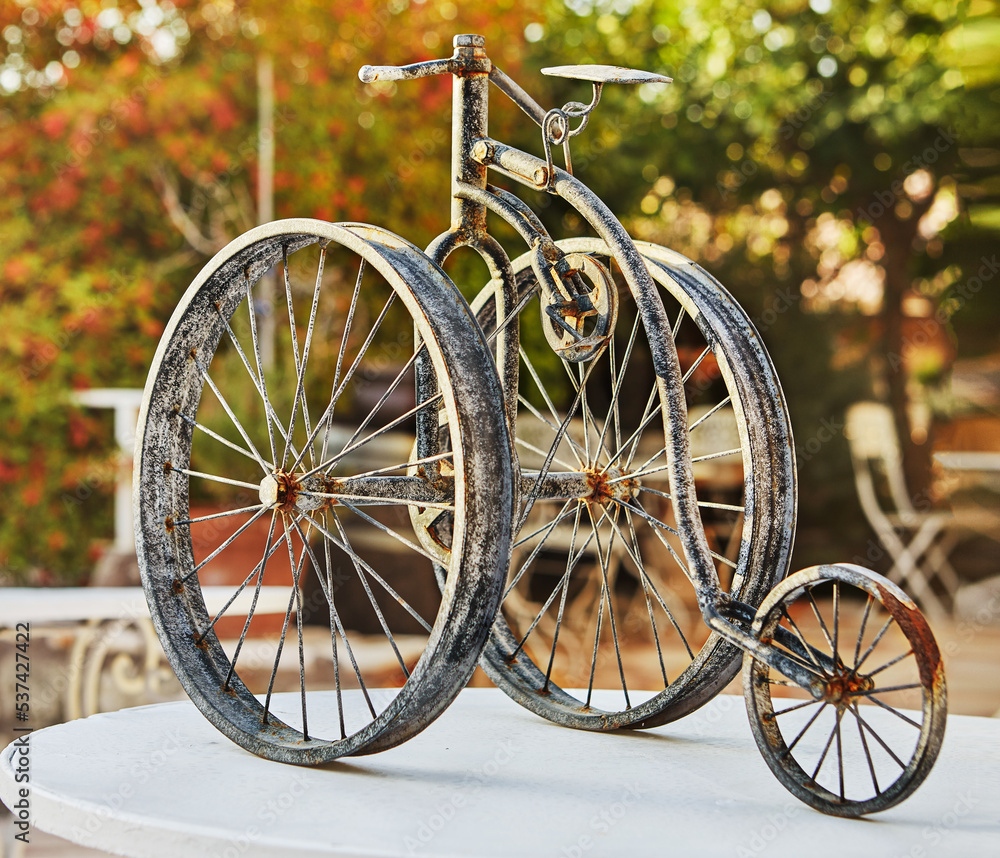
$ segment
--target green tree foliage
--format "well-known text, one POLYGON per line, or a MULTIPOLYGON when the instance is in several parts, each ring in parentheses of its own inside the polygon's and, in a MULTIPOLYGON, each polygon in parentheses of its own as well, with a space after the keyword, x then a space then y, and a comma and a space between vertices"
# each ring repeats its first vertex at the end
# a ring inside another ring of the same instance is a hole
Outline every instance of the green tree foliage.
POLYGON ((752 315, 774 358, 791 408, 804 493, 801 514, 804 541, 800 563, 829 558, 829 536, 864 544, 842 429, 843 409, 855 399, 876 395, 893 403, 913 478, 922 477, 931 445, 922 425, 910 423, 907 407, 945 379, 957 344, 968 355, 996 348, 997 289, 977 289, 977 273, 995 242, 1000 51, 995 2, 832 3, 827 0, 745 3, 732 0, 694 4, 570 0, 540 23, 546 35, 536 44, 540 66, 571 55, 578 62, 606 62, 661 71, 676 79, 667 89, 641 88, 642 111, 631 92, 609 93, 582 144, 600 157, 585 158, 584 178, 609 200, 635 236, 670 245, 696 259, 723 281, 752 315))

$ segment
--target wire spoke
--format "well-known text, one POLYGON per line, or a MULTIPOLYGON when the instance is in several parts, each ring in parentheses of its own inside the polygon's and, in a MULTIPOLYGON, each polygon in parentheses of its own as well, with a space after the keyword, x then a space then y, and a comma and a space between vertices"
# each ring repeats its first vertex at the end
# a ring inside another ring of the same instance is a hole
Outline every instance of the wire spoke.
MULTIPOLYGON (((696 505, 703 508, 708 508, 728 511, 745 512, 745 506, 720 503, 705 501, 697 501, 696 505)), ((672 496, 667 492, 661 491, 648 486, 643 486, 639 485, 639 491, 659 496, 669 500, 672 496)))
POLYGON ((172 521, 173 526, 189 525, 195 523, 200 523, 205 521, 238 515, 258 511, 264 504, 257 504, 247 507, 209 514, 193 518, 172 521))
POLYGON ((300 481, 321 471, 325 471, 328 475, 343 458, 379 437, 391 431, 396 427, 405 423, 423 409, 440 402, 443 397, 442 393, 438 392, 369 435, 362 439, 346 446, 336 454, 300 476, 300 481))
MULTIPOLYGON (((335 368, 334 377, 331 387, 330 399, 333 404, 335 392, 338 388, 344 358, 357 306, 366 264, 366 260, 362 257, 360 261, 359 268, 340 343, 335 368)), ((322 445, 320 457, 323 461, 326 457, 333 417, 333 408, 329 407, 320 422, 325 424, 324 440, 322 445)))
POLYGON ((587 509, 591 522, 597 545, 598 558, 600 563, 604 590, 607 595, 607 600, 609 617, 621 684, 626 704, 626 710, 631 708, 619 643, 612 596, 611 586, 609 580, 609 569, 615 533, 613 529, 606 552, 602 552, 598 522, 594 518, 592 508, 588 505, 587 509))
POLYGON ((731 402, 731 395, 727 395, 717 404, 691 424, 688 429, 689 434, 692 432, 720 410, 731 402))
POLYGON ((729 450, 719 451, 714 453, 706 454, 692 458, 692 463, 699 463, 719 458, 740 454, 743 452, 741 448, 734 448, 729 450))
POLYGON ((259 493, 260 489, 260 484, 254 484, 224 477, 174 466, 167 463, 165 466, 165 470, 192 477, 248 489, 255 491, 259 493))
POLYGON ((824 700, 820 708, 816 711, 805 725, 796 736, 790 745, 787 745, 785 750, 781 753, 784 758, 791 753, 800 740, 811 727, 825 709, 829 702, 824 700))
MULTIPOLYGON (((648 586, 681 639, 691 659, 694 660, 694 654, 690 645, 680 626, 650 577, 637 551, 633 553, 627 541, 621 533, 616 522, 608 517, 611 526, 617 530, 622 537, 622 541, 640 573, 640 579, 643 583, 644 590, 648 586)), ((638 542, 632 523, 631 516, 626 516, 637 548, 638 542)), ((666 541, 661 537, 662 542, 671 552, 676 562, 680 565, 680 560, 666 541)), ((658 639, 654 625, 654 636, 658 639)), ((681 569, 687 574, 682 564, 681 569)))
POLYGON ((863 748, 876 796, 880 795, 881 791, 876 776, 874 764, 865 734, 861 724, 860 717, 857 711, 857 704, 852 702, 850 709, 855 716, 860 740, 863 748))
POLYGON ((913 648, 892 659, 876 669, 867 673, 866 676, 870 678, 898 663, 909 656, 914 654, 913 648))
POLYGON ((858 695, 873 698, 874 695, 907 690, 922 689, 925 687, 919 682, 917 683, 911 683, 875 689, 868 691, 859 691, 858 695))
MULTIPOLYGON (((361 434, 369 425, 382 407, 389 399, 418 358, 425 354, 426 346, 422 345, 419 349, 415 350, 379 399, 356 428, 344 446, 351 447, 361 434)), ((437 393, 436 397, 431 397, 416 407, 414 413, 437 399, 442 395, 437 393)), ((328 414, 331 420, 336 399, 332 399, 327 411, 324 416, 328 414)), ((369 437, 369 439, 387 430, 385 426, 379 432, 369 437)), ((326 459, 326 443, 321 458, 326 459)), ((398 420, 391 425, 398 425, 398 420)))
MULTIPOLYGON (((284 616, 282 628, 279 638, 265 699, 263 719, 264 723, 268 723, 270 702, 282 652, 284 647, 291 615, 293 608, 297 603, 296 597, 299 584, 301 569, 305 559, 306 551, 304 544, 298 563, 296 563, 289 527, 283 516, 283 524, 289 556, 289 561, 293 576, 293 582, 288 604, 284 616)), ((303 733, 307 733, 304 725, 303 733)))
MULTIPOLYGON (((381 609, 377 602, 365 575, 356 558, 352 557, 354 567, 365 591, 367 597, 374 610, 380 625, 406 678, 409 678, 409 673, 393 635, 387 624, 381 609)), ((347 544, 347 536, 339 519, 335 519, 338 531, 344 543, 347 544)), ((304 543, 308 542, 296 523, 296 528, 304 543)), ((312 561, 318 570, 319 566, 314 556, 312 561)), ((312 557, 312 549, 309 553, 312 557)))
POLYGON ((907 767, 905 763, 899 758, 880 736, 865 720, 861 715, 859 708, 855 705, 849 709, 858 721, 859 725, 869 732, 869 733, 904 771, 907 767))
POLYGON ((874 597, 868 593, 865 609, 863 614, 859 632, 856 643, 853 662, 855 671, 857 670, 861 644, 863 639, 868 619, 870 615, 871 609, 874 602, 874 597))
POLYGON ((608 463, 609 468, 632 446, 632 451, 626 459, 623 467, 627 470, 630 466, 632 457, 635 455, 641 435, 653 420, 662 413, 662 403, 655 407, 658 396, 658 385, 654 383, 644 411, 644 415, 639 425, 611 457, 608 463))
MULTIPOLYGON (((557 525, 573 511, 566 512, 573 502, 569 499, 563 506, 558 515, 547 525, 540 530, 535 532, 532 536, 544 531, 544 535, 532 549, 528 556, 521 564, 517 572, 506 587, 503 598, 507 597, 545 546, 546 542, 555 531, 557 525)), ((521 545, 525 540, 520 540, 514 547, 521 545)))
POLYGON ((197 421, 179 411, 178 410, 177 415, 190 425, 194 427, 233 450, 256 462, 259 460, 249 451, 210 429, 197 421))
MULTIPOLYGON (((306 515, 307 520, 328 539, 339 548, 350 556, 354 561, 362 566, 366 572, 384 588, 388 594, 428 632, 432 631, 431 624, 426 621, 403 597, 362 558, 354 550, 346 539, 342 540, 310 516, 306 515)), ((370 517, 365 515, 349 505, 344 505, 377 526, 385 532, 437 563, 436 559, 370 517)), ((338 528, 342 527, 337 517, 338 528)))
MULTIPOLYGON (((801 645, 806 656, 820 672, 824 678, 830 678, 829 674, 818 661, 812 647, 807 643, 803 634, 800 629, 783 604, 780 609, 783 616, 789 623, 795 636, 801 645)), ((794 653, 789 652, 788 655, 795 657, 794 653)))
POLYGON ((834 580, 833 587, 833 610, 834 614, 833 623, 833 631, 832 654, 835 664, 841 664, 843 663, 839 655, 838 642, 839 644, 839 625, 840 595, 839 582, 834 580))
POLYGON ((272 511, 272 516, 268 534, 265 544, 266 548, 261 560, 247 578, 249 581, 254 575, 258 576, 250 608, 232 657, 223 687, 228 689, 231 678, 244 643, 255 611, 264 577, 267 562, 287 538, 287 534, 284 534, 271 544, 277 520, 277 511, 272 511))
MULTIPOLYGON (((288 458, 288 444, 293 436, 298 408, 301 401, 302 415, 307 436, 311 439, 315 437, 311 430, 309 413, 304 391, 304 380, 314 328, 326 254, 326 243, 320 243, 320 254, 306 334, 300 359, 298 345, 298 341, 287 257, 287 246, 283 248, 284 268, 284 279, 294 363, 296 370, 296 386, 283 461, 288 458)), ((295 469, 308 450, 311 460, 314 464, 312 441, 308 440, 289 470, 295 469)))
MULTIPOLYGON (((662 677, 665 688, 669 686, 669 680, 667 674, 657 627, 649 592, 650 586, 642 559, 639 542, 631 516, 625 516, 628 523, 631 540, 631 545, 623 537, 623 542, 636 567, 640 571, 639 578, 641 585, 653 636, 662 677)), ((669 610, 667 616, 676 629, 689 652, 690 647, 669 610)))
MULTIPOLYGON (((257 375, 253 370, 238 339, 226 320, 224 319, 230 339, 265 406, 265 420, 272 457, 272 461, 276 466, 277 462, 276 442, 274 435, 274 427, 276 426, 283 440, 287 440, 288 433, 276 414, 268 396, 259 343, 257 337, 256 316, 253 307, 252 294, 248 283, 248 304, 251 332, 257 369, 257 375)), ((292 452, 295 453, 295 449, 292 445, 292 452)), ((217 308, 221 317, 221 310, 217 308)))
MULTIPOLYGON (((340 676, 339 649, 337 642, 337 621, 333 604, 333 595, 334 587, 332 570, 333 566, 329 540, 324 539, 323 544, 325 564, 324 568, 326 576, 324 593, 328 594, 329 622, 331 637, 331 651, 337 700, 338 716, 341 738, 346 738, 346 729, 343 704, 343 697, 340 676)), ((328 513, 325 509, 323 513, 324 522, 328 524, 328 513)), ((321 589, 323 584, 323 576, 319 576, 321 583, 321 589)))
POLYGON ((273 463, 277 462, 276 444, 271 419, 280 424, 274 412, 268 397, 259 340, 257 332, 256 318, 251 285, 246 274, 246 293, 251 337, 257 370, 257 376, 253 372, 238 340, 226 320, 226 325, 230 338, 265 406, 265 423, 267 428, 270 448, 273 463))
MULTIPOLYGON (((637 499, 633 499, 634 505, 619 499, 614 499, 615 503, 624 507, 631 511, 636 512, 654 526, 663 543, 680 565, 680 559, 659 532, 660 528, 676 536, 680 536, 677 530, 660 521, 645 510, 639 503, 637 499)), ((709 553, 714 559, 736 570, 738 563, 710 549, 709 553)), ((681 568, 688 574, 686 568, 681 563, 681 568)))
POLYGON ((209 386, 215 395, 218 401, 249 448, 264 473, 270 473, 272 469, 265 461, 242 425, 230 407, 228 402, 211 377, 193 349, 191 356, 203 379, 209 386))
MULTIPOLYGON (((553 422, 563 427, 565 421, 561 420, 557 411, 533 364, 522 347, 520 351, 521 358, 529 372, 552 417, 553 422)), ((569 442, 580 467, 584 467, 585 455, 581 458, 582 451, 578 443, 571 435, 563 430, 564 436, 569 442)), ((560 439, 558 435, 553 447, 557 446, 560 439)), ((577 402, 579 398, 579 391, 577 391, 577 402)), ((523 401, 519 394, 518 401, 523 401)), ((548 420, 544 421, 551 426, 548 420)))
POLYGON ((913 720, 895 708, 878 699, 874 692, 866 696, 870 701, 887 711, 892 713, 902 720, 919 730, 923 729, 921 724, 913 720))
POLYGON ((548 665, 546 671, 543 689, 547 691, 550 683, 551 672, 553 668, 558 640, 564 616, 568 593, 569 577, 572 571, 573 551, 578 533, 582 507, 578 504, 575 510, 573 529, 567 558, 566 569, 563 579, 562 589, 548 665))
POLYGON ((605 445, 608 428, 613 418, 615 431, 615 442, 617 450, 621 448, 621 421, 618 402, 621 390, 625 379, 626 371, 630 363, 634 345, 636 340, 640 316, 637 312, 635 317, 620 369, 616 374, 615 369, 615 360, 614 339, 612 338, 609 351, 612 378, 615 378, 611 400, 599 441, 599 449, 606 449, 605 445))
POLYGON ((843 710, 838 708, 836 722, 836 738, 839 778, 839 793, 841 801, 845 801, 844 773, 843 756, 843 749, 841 731, 841 723, 843 715, 843 710))
POLYGON ((360 365, 361 360, 368 350, 394 302, 397 296, 395 291, 389 297, 372 326, 357 355, 351 365, 345 373, 333 398, 335 402, 339 399, 347 385, 351 380, 360 365))
POLYGON ((570 499, 565 502, 562 508, 553 521, 543 525, 530 533, 522 536, 511 546, 515 549, 528 542, 543 532, 549 530, 565 518, 573 514, 573 510, 567 510, 573 501, 570 499))
MULTIPOLYGON (((534 453, 544 459, 548 452, 536 446, 529 443, 521 438, 515 437, 515 444, 523 449, 534 453)), ((562 467, 568 471, 575 471, 577 467, 562 460, 558 457, 554 456, 552 462, 562 467)))
POLYGON ((262 506, 249 520, 242 525, 202 561, 180 579, 182 582, 186 582, 200 570, 234 542, 255 522, 270 509, 262 506))
POLYGON ((882 627, 859 661, 855 665, 854 671, 857 672, 872 652, 893 623, 893 618, 889 616, 882 627))
MULTIPOLYGON (((781 715, 814 705, 821 702, 821 700, 813 699, 778 710, 773 711, 776 718, 781 715)), ((785 682, 777 682, 769 680, 773 684, 778 684, 789 685, 793 683, 785 682)))
POLYGON ((839 663, 834 642, 812 594, 812 589, 807 589, 806 594, 812 610, 819 624, 827 643, 831 650, 831 655, 835 664, 839 663))
MULTIPOLYGON (((377 717, 375 708, 344 626, 335 605, 334 592, 328 546, 331 541, 352 557, 363 563, 347 542, 341 546, 336 539, 331 539, 327 529, 310 520, 326 538, 324 544, 327 549, 326 555, 328 559, 327 572, 328 577, 324 588, 322 576, 318 576, 330 609, 331 622, 343 641, 354 673, 373 719, 377 717)), ((344 735, 344 715, 339 680, 339 659, 335 634, 333 638, 333 649, 335 662, 337 666, 338 710, 342 735, 344 735)), ((332 513, 335 520, 339 521, 335 513, 332 513)))
POLYGON ((681 383, 684 384, 689 380, 692 374, 696 371, 707 355, 711 352, 711 347, 707 345, 697 358, 687 370, 682 377, 681 383))
MULTIPOLYGON (((538 496, 543 482, 549 471, 553 459, 562 437, 566 436, 568 426, 580 403, 582 391, 578 390, 567 412, 566 416, 562 421, 551 448, 538 474, 537 481, 525 501, 515 530, 519 531, 527 519, 528 515, 538 496)), ((585 386, 596 365, 596 362, 591 361, 582 382, 585 386)))

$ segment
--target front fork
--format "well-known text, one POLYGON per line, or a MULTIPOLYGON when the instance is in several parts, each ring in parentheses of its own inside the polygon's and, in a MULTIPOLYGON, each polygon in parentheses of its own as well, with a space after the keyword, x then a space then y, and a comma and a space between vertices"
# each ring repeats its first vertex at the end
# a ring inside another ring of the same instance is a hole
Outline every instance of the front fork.
MULTIPOLYGON (((505 397, 505 408, 512 437, 516 426, 519 356, 519 333, 516 285, 508 256, 486 230, 486 212, 491 209, 520 232, 532 250, 532 269, 548 298, 553 324, 565 327, 568 316, 594 313, 586 283, 565 265, 562 254, 529 208, 513 194, 487 186, 487 167, 491 167, 533 188, 543 187, 570 200, 607 242, 634 292, 643 293, 643 284, 634 282, 638 268, 648 281, 646 269, 620 224, 593 193, 566 174, 552 176, 546 163, 489 139, 487 130, 489 65, 481 43, 465 36, 470 42, 456 45, 456 54, 463 57, 464 73, 454 76, 452 140, 452 226, 429 245, 426 254, 440 266, 457 247, 470 246, 485 260, 491 272, 497 326, 504 325, 495 338, 494 350, 505 397), (569 193, 559 192, 562 184, 569 193)), ((776 630, 780 643, 802 659, 821 666, 816 672, 751 634, 754 609, 733 600, 722 591, 706 548, 696 537, 685 548, 692 570, 691 578, 705 622, 724 639, 771 667, 820 698, 825 687, 821 673, 836 668, 829 657, 810 649, 782 629, 776 630)), ((418 454, 428 458, 441 451, 437 409, 423 409, 418 420, 418 454)), ((429 365, 419 360, 416 367, 418 404, 437 393, 429 365)), ((666 381, 668 407, 678 412, 671 419, 686 419, 686 405, 666 381)), ((674 481, 690 481, 690 453, 682 442, 683 455, 674 481)), ((696 513, 689 526, 700 528, 696 505, 685 504, 696 513)), ((672 365, 677 368, 677 357, 673 353, 672 365)), ((584 350, 578 359, 589 357, 584 350)))

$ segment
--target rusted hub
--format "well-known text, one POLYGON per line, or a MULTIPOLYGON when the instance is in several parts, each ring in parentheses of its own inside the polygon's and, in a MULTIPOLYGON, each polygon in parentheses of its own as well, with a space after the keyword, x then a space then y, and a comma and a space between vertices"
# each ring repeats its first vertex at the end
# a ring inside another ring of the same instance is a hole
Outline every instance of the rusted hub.
POLYGON ((305 512, 319 509, 330 504, 331 500, 324 497, 317 497, 314 493, 329 493, 329 489, 324 478, 317 476, 312 476, 301 479, 297 475, 277 472, 264 477, 260 484, 259 493, 260 500, 266 506, 284 512, 290 512, 296 509, 305 512))
POLYGON ((640 479, 633 477, 626 477, 620 469, 614 468, 603 470, 593 469, 587 472, 587 481, 592 493, 586 498, 587 502, 605 505, 614 501, 627 501, 635 497, 640 487, 640 479))
POLYGON ((857 675, 849 671, 838 671, 836 675, 829 679, 825 684, 823 698, 841 708, 852 705, 857 698, 863 696, 874 689, 874 682, 871 677, 857 675))

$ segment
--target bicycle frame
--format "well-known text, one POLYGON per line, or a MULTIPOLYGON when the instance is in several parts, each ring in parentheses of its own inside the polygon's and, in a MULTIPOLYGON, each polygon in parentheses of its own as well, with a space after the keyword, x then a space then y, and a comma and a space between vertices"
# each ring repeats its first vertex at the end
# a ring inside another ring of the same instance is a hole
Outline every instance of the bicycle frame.
MULTIPOLYGON (((670 329, 654 283, 631 237, 603 201, 569 171, 552 164, 549 142, 566 143, 571 132, 566 122, 561 139, 545 138, 547 161, 491 138, 488 133, 489 84, 493 83, 544 130, 547 112, 488 59, 482 35, 460 35, 455 38, 452 58, 395 67, 363 67, 358 75, 365 81, 403 80, 443 73, 453 74, 451 226, 431 242, 425 253, 440 266, 454 250, 466 246, 478 252, 489 268, 495 289, 497 327, 496 356, 510 426, 516 426, 518 378, 518 337, 516 287, 509 257, 487 228, 487 211, 500 216, 524 238, 532 253, 532 267, 541 286, 565 298, 558 276, 570 273, 559 268, 563 255, 529 207, 515 195, 488 184, 489 169, 525 186, 561 197, 591 225, 619 266, 647 330, 670 329)), ((749 630, 755 610, 730 598, 721 588, 698 509, 691 458, 683 377, 674 341, 650 339, 649 345, 665 372, 657 381, 662 403, 670 488, 678 532, 703 619, 712 630, 820 697, 823 681, 819 673, 783 655, 736 625, 736 621, 749 630)), ((571 408, 539 473, 521 478, 521 525, 537 497, 567 499, 588 497, 594 489, 576 475, 560 475, 549 470, 557 446, 570 424, 571 408)), ((428 458, 436 453, 436 425, 418 426, 419 456, 428 458)), ((812 650, 808 654, 797 640, 781 640, 803 658, 818 659, 825 670, 830 659, 812 650)), ((422 401, 435 393, 418 366, 418 399, 422 401)), ((601 86, 595 82, 595 96, 590 109, 598 102, 601 86)), ((420 415, 425 421, 437 418, 426 409, 420 415)))

